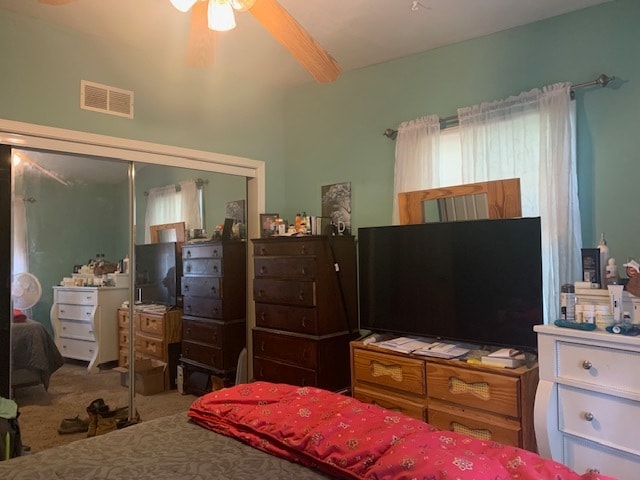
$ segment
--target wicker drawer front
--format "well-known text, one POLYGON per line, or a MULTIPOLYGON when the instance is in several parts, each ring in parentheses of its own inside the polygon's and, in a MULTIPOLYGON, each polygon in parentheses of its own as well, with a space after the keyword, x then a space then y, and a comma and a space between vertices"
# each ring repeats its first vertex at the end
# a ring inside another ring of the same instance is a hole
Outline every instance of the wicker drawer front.
POLYGON ((317 342, 312 340, 280 334, 274 334, 253 329, 254 351, 254 355, 275 360, 309 369, 314 369, 318 367, 317 362, 317 342))
POLYGON ((316 278, 317 272, 317 264, 315 258, 311 257, 304 258, 296 257, 257 257, 254 260, 256 278, 273 277, 281 277, 301 279, 312 279, 316 278))
POLYGON ((518 421, 510 421, 501 416, 457 407, 436 401, 429 401, 427 422, 437 428, 467 434, 483 440, 489 440, 513 446, 520 446, 521 427, 518 421))
POLYGON ((220 370, 224 370, 224 364, 223 351, 219 348, 214 347, 210 345, 205 345, 188 341, 182 341, 182 356, 195 362, 220 370))
POLYGON ((138 352, 163 360, 167 357, 167 350, 166 343, 162 339, 155 337, 138 333, 135 334, 135 348, 138 352))
POLYGON ((220 285, 221 281, 219 277, 195 277, 183 276, 181 285, 182 294, 191 296, 211 298, 219 299, 221 296, 220 285))
POLYGON ((223 270, 222 259, 218 258, 210 258, 208 259, 184 260, 183 263, 183 271, 184 275, 204 275, 219 276, 223 274, 223 270))
POLYGON ((187 296, 183 298, 183 310, 185 315, 190 315, 202 317, 219 319, 223 318, 223 305, 221 300, 187 296))
POLYGON ((165 322, 163 316, 150 315, 145 313, 141 313, 139 319, 139 330, 143 332, 163 337, 166 327, 165 322))
POLYGON ((359 349, 354 349, 353 364, 355 378, 353 380, 355 385, 368 384, 388 388, 422 397, 426 396, 426 388, 425 361, 418 359, 391 355, 359 349))
POLYGON ((306 334, 316 335, 319 333, 318 326, 317 310, 315 308, 303 307, 296 307, 283 305, 256 303, 256 326, 306 334))
POLYGON ((254 257, 269 256, 304 256, 308 255, 313 256, 319 255, 323 253, 323 243, 316 241, 301 241, 295 240, 293 241, 257 242, 254 243, 254 257))
POLYGON ((516 418, 520 418, 519 385, 519 378, 511 377, 449 366, 428 361, 427 368, 427 382, 429 386, 429 398, 436 398, 458 404, 482 409, 487 411, 510 416, 516 418))
POLYGON ((222 347, 223 326, 212 322, 201 322, 187 319, 183 319, 183 340, 187 340, 205 343, 218 347, 222 347))
POLYGON ((128 311, 124 310, 118 310, 118 324, 120 328, 128 328, 129 324, 129 318, 128 311))
POLYGON ((254 368, 254 376, 255 380, 265 380, 276 383, 286 383, 291 385, 308 386, 318 386, 318 377, 316 371, 284 364, 273 360, 255 356, 253 364, 254 368))
POLYGON ((306 306, 311 307, 316 305, 315 290, 315 283, 312 281, 292 281, 255 278, 254 283, 254 298, 255 302, 282 304, 298 306, 306 306))
POLYGON ((426 422, 426 409, 424 405, 416 402, 412 402, 397 395, 390 395, 383 391, 377 390, 371 390, 364 388, 357 387, 353 389, 353 397, 364 402, 374 404, 392 411, 398 412, 426 422))
POLYGON ((204 245, 183 245, 182 254, 183 259, 185 260, 197 258, 219 258, 223 256, 224 248, 222 244, 208 244, 204 245))

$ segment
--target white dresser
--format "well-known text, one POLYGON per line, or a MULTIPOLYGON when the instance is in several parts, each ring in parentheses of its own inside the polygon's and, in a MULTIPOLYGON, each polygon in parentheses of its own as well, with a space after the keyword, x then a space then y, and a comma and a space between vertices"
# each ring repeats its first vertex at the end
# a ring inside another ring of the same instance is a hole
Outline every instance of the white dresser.
POLYGON ((538 357, 540 378, 535 399, 534 422, 539 453, 544 457, 550 457, 581 473, 591 470, 623 480, 637 480, 640 476, 640 442, 637 435, 640 430, 640 338, 611 334, 605 331, 583 331, 547 325, 533 327, 538 334, 538 357))
POLYGON ((88 368, 89 372, 94 373, 98 372, 98 366, 104 363, 118 360, 119 349, 117 308, 129 297, 129 289, 116 287, 61 287, 55 286, 53 290, 54 302, 51 309, 50 316, 55 335, 55 342, 63 357, 85 361, 89 362, 88 368))

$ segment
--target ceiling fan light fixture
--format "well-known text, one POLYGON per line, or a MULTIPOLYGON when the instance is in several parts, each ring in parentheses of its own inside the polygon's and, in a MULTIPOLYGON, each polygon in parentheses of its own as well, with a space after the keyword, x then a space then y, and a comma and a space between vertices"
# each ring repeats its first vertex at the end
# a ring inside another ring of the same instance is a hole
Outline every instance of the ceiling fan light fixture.
POLYGON ((182 12, 185 13, 192 8, 192 6, 199 0, 170 0, 171 4, 177 9, 182 12))
POLYGON ((208 15, 208 26, 211 30, 224 32, 232 29, 236 26, 234 13, 231 4, 228 0, 209 0, 208 15))
POLYGON ((256 0, 231 0, 231 4, 233 8, 237 11, 246 11, 250 9, 255 3, 256 0))

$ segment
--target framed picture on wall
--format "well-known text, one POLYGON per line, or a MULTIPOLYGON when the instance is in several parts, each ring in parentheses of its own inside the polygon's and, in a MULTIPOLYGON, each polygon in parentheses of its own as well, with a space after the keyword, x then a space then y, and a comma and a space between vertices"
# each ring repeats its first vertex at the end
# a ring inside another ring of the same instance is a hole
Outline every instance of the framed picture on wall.
POLYGON ((273 236, 275 233, 275 223, 277 218, 279 218, 279 213, 263 213, 265 214, 260 214, 261 238, 265 238, 273 236))

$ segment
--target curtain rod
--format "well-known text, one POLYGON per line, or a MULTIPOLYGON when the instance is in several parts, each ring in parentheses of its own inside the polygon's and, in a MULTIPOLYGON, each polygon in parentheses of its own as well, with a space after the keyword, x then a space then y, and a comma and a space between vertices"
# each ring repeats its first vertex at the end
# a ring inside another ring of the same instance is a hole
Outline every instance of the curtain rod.
MULTIPOLYGON (((605 88, 611 81, 615 80, 615 77, 602 74, 593 80, 586 82, 574 85, 571 88, 571 98, 574 99, 574 89, 582 88, 594 85, 598 85, 605 88)), ((453 126, 458 123, 458 114, 449 116, 440 119, 441 128, 445 128, 453 126)), ((398 129, 387 128, 383 133, 384 136, 392 140, 397 139, 398 129)))

